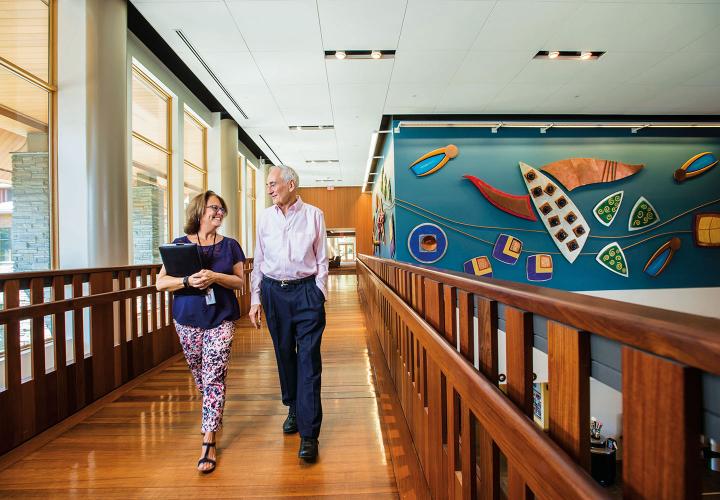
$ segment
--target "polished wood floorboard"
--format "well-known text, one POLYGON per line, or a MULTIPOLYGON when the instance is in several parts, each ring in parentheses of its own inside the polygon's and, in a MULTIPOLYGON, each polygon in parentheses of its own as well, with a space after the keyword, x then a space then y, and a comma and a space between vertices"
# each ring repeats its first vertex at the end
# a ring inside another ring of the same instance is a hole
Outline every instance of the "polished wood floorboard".
MULTIPOLYGON (((182 498, 293 497, 394 498, 414 495, 399 494, 388 443, 378 411, 378 397, 368 356, 366 331, 354 275, 330 276, 330 299, 327 304, 328 322, 323 341, 323 425, 320 438, 320 456, 316 464, 306 464, 297 458, 299 436, 282 434, 281 425, 287 413, 279 398, 279 385, 272 345, 267 330, 253 330, 246 319, 240 321, 233 344, 223 431, 218 436, 219 455, 217 471, 205 476, 194 469, 200 452, 200 399, 183 358, 170 365, 35 451, 0 472, 0 497, 182 498)), ((414 450, 399 451, 405 454, 414 454, 414 450)))

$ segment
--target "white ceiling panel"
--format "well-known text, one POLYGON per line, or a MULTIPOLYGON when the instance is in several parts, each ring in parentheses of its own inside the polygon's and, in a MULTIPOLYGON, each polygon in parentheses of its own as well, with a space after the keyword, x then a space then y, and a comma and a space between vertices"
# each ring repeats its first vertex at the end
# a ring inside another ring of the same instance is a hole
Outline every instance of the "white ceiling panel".
POLYGON ((325 50, 369 50, 376 49, 383 50, 387 49, 392 50, 396 49, 405 10, 406 0, 364 0, 360 3, 356 0, 317 0, 322 30, 323 45, 325 50))
POLYGON ((558 50, 582 50, 623 51, 627 50, 648 51, 658 51, 679 50, 717 26, 717 20, 720 16, 720 4, 692 4, 662 3, 598 2, 583 4, 568 18, 547 43, 547 47, 558 50))
MULTIPOLYGON (((671 54, 664 52, 608 52, 596 61, 577 62, 581 69, 574 77, 573 82, 596 83, 605 82, 609 84, 624 83, 644 73, 671 54)), ((555 61, 566 63, 573 63, 573 61, 555 61)))
POLYGON ((315 84, 327 82, 323 52, 274 51, 272 52, 253 52, 257 64, 266 81, 271 85, 276 84, 286 84, 290 85, 301 84, 315 84))
POLYGON ((392 83, 412 83, 419 82, 447 84, 461 66, 467 52, 463 51, 422 51, 400 50, 397 55, 392 75, 392 83))
POLYGON ((363 109, 364 113, 376 117, 382 112, 383 106, 387 92, 388 84, 346 84, 331 86, 330 92, 334 110, 339 110, 342 108, 358 108, 363 109))
POLYGON ((643 103, 653 98, 660 91, 657 85, 639 85, 623 84, 621 85, 606 85, 599 88, 598 92, 602 98, 595 103, 590 105, 585 108, 585 112, 592 114, 599 114, 603 113, 614 114, 621 114, 646 113, 639 110, 643 109, 643 103))
POLYGON ((548 84, 567 83, 579 74, 580 74, 584 65, 594 64, 592 62, 582 61, 535 59, 528 63, 523 69, 512 81, 514 83, 543 85, 548 84))
POLYGON ((510 83, 530 62, 535 54, 526 51, 512 52, 469 52, 462 65, 452 80, 453 83, 510 83))
POLYGON ((250 52, 245 51, 241 52, 234 51, 230 52, 211 52, 209 51, 202 54, 203 58, 224 85, 235 84, 243 85, 260 86, 264 86, 264 81, 250 52))
POLYGON ((503 113, 507 112, 512 113, 534 112, 537 107, 549 96, 556 92, 561 86, 557 84, 547 84, 543 85, 511 83, 504 87, 493 99, 486 107, 486 111, 490 113, 503 113))
POLYGON ((255 51, 321 51, 322 47, 315 0, 268 1, 264 0, 228 0, 228 7, 241 31, 250 50, 255 51))
POLYGON ((720 25, 718 27, 709 31, 682 49, 684 52, 720 52, 720 25))
POLYGON ((329 102, 326 106, 308 107, 303 107, 283 108, 281 111, 286 121, 289 126, 298 125, 329 125, 333 124, 333 119, 332 112, 329 102))
POLYGON ((446 88, 435 110, 436 113, 480 113, 487 105, 499 92, 505 86, 501 84, 452 84, 446 88))
POLYGON ((695 77, 691 78, 684 82, 685 85, 698 86, 717 86, 720 81, 720 58, 716 65, 707 70, 702 72, 695 77))
POLYGON ((241 126, 250 128, 277 124, 279 120, 282 123, 283 118, 276 104, 272 95, 266 86, 241 85, 235 84, 229 84, 225 87, 242 108, 248 116, 249 120, 241 122, 241 126))
POLYGON ((408 4, 399 45, 399 50, 467 50, 471 47, 493 7, 495 1, 462 1, 410 0, 408 4))
MULTIPOLYGON (((283 109, 296 107, 300 104, 304 107, 310 108, 315 107, 326 109, 330 107, 330 99, 327 84, 323 83, 322 84, 302 85, 289 85, 283 84, 279 85, 273 84, 269 87, 279 107, 283 109)), ((332 124, 330 122, 322 124, 332 124)))
POLYGON ((340 60, 333 59, 325 61, 327 71, 328 79, 331 85, 342 84, 358 84, 362 83, 367 84, 382 83, 386 84, 390 81, 390 77, 393 70, 394 63, 394 59, 367 60, 359 59, 349 60, 351 59, 340 60))
POLYGON ((479 51, 494 50, 501 46, 504 50, 515 51, 526 51, 534 54, 540 50, 545 50, 544 44, 555 32, 559 24, 574 12, 577 6, 563 2, 514 1, 510 2, 498 2, 473 45, 472 50, 479 51))
POLYGON ((686 82, 700 75, 709 69, 719 64, 718 53, 696 53, 689 57, 687 53, 679 52, 668 57, 656 65, 643 72, 639 75, 628 82, 628 83, 665 86, 678 84, 686 82))
POLYGON ((434 107, 440 98, 446 86, 447 85, 435 84, 415 83, 417 84, 395 84, 391 86, 387 99, 385 107, 385 112, 390 114, 395 112, 395 108, 404 107, 422 108, 431 112, 434 107))
POLYGON ((720 87, 715 86, 711 87, 707 86, 677 86, 669 88, 662 88, 651 98, 643 102, 641 110, 645 113, 698 114, 711 114, 715 115, 720 113, 720 87))
POLYGON ((230 50, 237 51, 247 50, 245 43, 224 2, 218 1, 199 2, 194 2, 137 4, 137 8, 146 19, 153 25, 161 26, 166 30, 181 29, 185 35, 202 55, 206 51, 230 50))

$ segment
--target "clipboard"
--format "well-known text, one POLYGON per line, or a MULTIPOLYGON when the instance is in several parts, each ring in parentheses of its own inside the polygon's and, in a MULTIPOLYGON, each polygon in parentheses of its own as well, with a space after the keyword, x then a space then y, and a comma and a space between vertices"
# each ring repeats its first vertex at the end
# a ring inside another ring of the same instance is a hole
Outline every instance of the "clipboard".
POLYGON ((203 268, 197 244, 193 243, 176 243, 163 245, 159 247, 160 254, 167 274, 173 277, 182 277, 189 276, 198 272, 203 268))

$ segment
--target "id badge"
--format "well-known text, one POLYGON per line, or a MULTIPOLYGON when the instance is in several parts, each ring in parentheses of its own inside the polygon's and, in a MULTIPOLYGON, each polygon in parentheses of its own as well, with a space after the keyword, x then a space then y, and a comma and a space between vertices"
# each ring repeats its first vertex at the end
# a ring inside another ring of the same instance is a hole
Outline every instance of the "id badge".
POLYGON ((205 296, 207 306, 208 305, 212 305, 216 303, 214 291, 212 288, 209 288, 205 296))

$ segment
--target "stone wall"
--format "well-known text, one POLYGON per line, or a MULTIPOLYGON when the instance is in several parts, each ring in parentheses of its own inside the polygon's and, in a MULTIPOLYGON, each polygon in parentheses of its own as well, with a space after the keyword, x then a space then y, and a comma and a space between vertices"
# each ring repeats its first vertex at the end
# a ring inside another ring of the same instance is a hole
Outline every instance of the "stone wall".
POLYGON ((156 178, 147 175, 138 173, 135 177, 132 189, 132 224, 134 256, 133 260, 135 264, 154 263, 161 263, 158 246, 167 242, 167 230, 164 211, 165 192, 156 185, 156 178))
POLYGON ((12 219, 11 242, 13 265, 13 271, 18 272, 24 271, 49 269, 51 264, 50 253, 50 197, 49 174, 49 157, 47 152, 12 153, 12 179, 14 207, 12 219))

